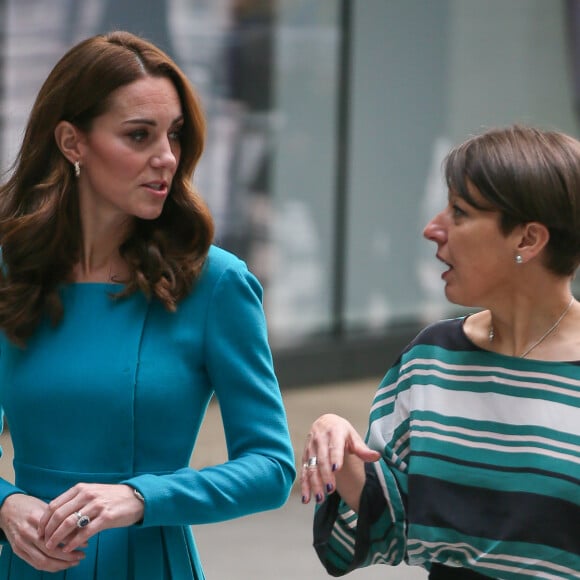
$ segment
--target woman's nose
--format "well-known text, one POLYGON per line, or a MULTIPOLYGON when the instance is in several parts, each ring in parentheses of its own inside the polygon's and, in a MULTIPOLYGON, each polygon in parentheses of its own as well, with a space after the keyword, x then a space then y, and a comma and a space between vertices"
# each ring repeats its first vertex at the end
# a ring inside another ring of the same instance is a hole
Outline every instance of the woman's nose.
POLYGON ((433 217, 426 225, 423 231, 423 236, 427 239, 436 243, 440 243, 446 239, 447 232, 444 221, 443 216, 443 212, 441 212, 433 217))
POLYGON ((172 143, 168 140, 166 140, 160 144, 158 149, 153 156, 151 162, 156 167, 166 167, 172 170, 176 168, 178 161, 178 154, 173 150, 172 143))

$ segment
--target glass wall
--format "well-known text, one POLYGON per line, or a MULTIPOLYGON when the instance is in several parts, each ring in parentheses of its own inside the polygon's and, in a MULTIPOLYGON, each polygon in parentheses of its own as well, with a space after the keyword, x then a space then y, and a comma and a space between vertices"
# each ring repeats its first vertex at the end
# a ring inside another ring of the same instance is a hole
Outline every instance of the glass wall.
MULTIPOLYGON (((394 336, 402 325, 420 325, 454 311, 444 300, 434 248, 421 237, 423 224, 446 203, 439 163, 451 145, 486 126, 518 122, 531 123, 579 134, 575 102, 569 10, 577 0, 237 0, 0 0, 0 92, 0 170, 7 170, 16 153, 26 117, 42 80, 66 49, 81 38, 115 28, 125 28, 153 40, 173 56, 200 93, 208 118, 207 147, 194 180, 215 214, 217 243, 241 256, 262 281, 272 344, 279 358, 290 353, 287 382, 293 382, 292 373, 317 366, 327 378, 340 378, 355 366, 347 347, 363 337, 380 340, 394 336), (322 352, 335 353, 324 364, 322 352)), ((365 359, 366 372, 386 368, 392 357, 381 348, 377 367, 365 359)), ((372 350, 368 341, 363 345, 367 356, 372 350)))
POLYGON ((349 329, 384 329, 385 325, 412 319, 432 320, 451 310, 444 300, 434 244, 422 240, 421 230, 431 215, 443 207, 447 194, 440 177, 440 164, 449 146, 486 127, 517 122, 537 124, 578 134, 579 127, 574 105, 565 2, 546 0, 410 0, 400 1, 364 0, 354 3, 353 33, 352 132, 348 222, 347 297, 345 313, 349 329))

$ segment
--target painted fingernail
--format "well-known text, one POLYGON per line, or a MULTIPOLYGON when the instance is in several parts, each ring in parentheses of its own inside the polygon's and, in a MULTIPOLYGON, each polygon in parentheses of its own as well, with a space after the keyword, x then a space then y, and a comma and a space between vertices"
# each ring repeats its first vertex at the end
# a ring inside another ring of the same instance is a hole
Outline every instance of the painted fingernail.
POLYGON ((333 485, 331 483, 327 483, 326 485, 326 489, 328 493, 332 492, 333 488, 333 485))
POLYGON ((302 499, 301 500, 303 504, 306 504, 307 502, 307 498, 306 496, 302 496, 302 499))
POLYGON ((333 472, 337 470, 337 465, 335 462, 332 466, 332 470, 333 472))
POLYGON ((320 494, 316 494, 316 500, 318 503, 322 502, 323 498, 322 494, 318 493, 320 494))

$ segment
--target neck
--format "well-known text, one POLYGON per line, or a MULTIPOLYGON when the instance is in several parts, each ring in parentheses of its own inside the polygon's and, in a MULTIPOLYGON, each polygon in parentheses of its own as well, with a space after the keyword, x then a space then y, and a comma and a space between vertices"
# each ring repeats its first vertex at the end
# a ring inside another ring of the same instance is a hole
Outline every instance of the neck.
POLYGON ((74 279, 78 282, 109 282, 118 281, 120 277, 124 274, 126 269, 124 260, 120 255, 118 245, 108 244, 101 245, 88 245, 84 246, 79 260, 74 268, 74 279))
POLYGON ((117 281, 124 277, 127 271, 127 266, 120 254, 119 249, 126 236, 130 223, 125 220, 116 223, 112 221, 94 219, 92 220, 82 220, 83 224, 82 232, 83 238, 80 258, 74 269, 74 277, 76 281, 108 282, 117 281))
MULTIPOLYGON (((574 296, 568 298, 566 305, 555 319, 553 314, 549 315, 553 320, 548 324, 546 326, 539 336, 532 341, 523 342, 526 348, 513 350, 513 355, 522 358, 526 357, 535 349, 551 337, 555 333, 575 302, 574 296)), ((492 314, 492 318, 489 326, 488 339, 490 343, 492 343, 497 340, 495 327, 492 314)), ((513 343, 516 344, 515 338, 513 343)))

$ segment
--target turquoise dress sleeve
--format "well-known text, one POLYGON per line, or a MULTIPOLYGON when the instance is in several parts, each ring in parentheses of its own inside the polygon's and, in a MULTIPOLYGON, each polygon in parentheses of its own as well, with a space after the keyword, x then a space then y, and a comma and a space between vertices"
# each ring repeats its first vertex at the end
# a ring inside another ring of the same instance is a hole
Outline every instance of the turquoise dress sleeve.
POLYGON ((223 421, 229 460, 222 465, 212 466, 198 471, 188 468, 166 475, 144 474, 125 481, 141 492, 145 498, 145 514, 142 526, 213 523, 277 507, 285 502, 295 475, 293 454, 290 447, 285 415, 273 366, 262 307, 262 289, 256 278, 245 268, 229 267, 220 271, 213 285, 203 329, 204 364, 208 382, 216 392, 223 421))
MULTIPOLYGON (((4 478, 0 478, 0 506, 2 505, 7 497, 15 493, 25 493, 24 490, 17 487, 13 484, 4 478)), ((4 427, 5 423, 4 418, 4 412, 0 407, 0 433, 4 433, 4 427)), ((5 540, 5 536, 2 530, 0 530, 0 542, 5 540)), ((2 448, 0 446, 0 457, 3 457, 4 453, 2 448)), ((0 355, 1 358, 1 352, 0 355)))

